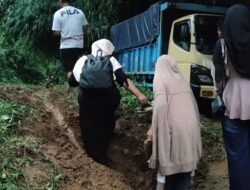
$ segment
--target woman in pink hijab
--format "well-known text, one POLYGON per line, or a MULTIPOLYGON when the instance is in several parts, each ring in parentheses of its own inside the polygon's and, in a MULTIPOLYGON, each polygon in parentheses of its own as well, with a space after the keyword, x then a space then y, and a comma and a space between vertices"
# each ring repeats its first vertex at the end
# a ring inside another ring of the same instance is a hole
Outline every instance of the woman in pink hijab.
POLYGON ((152 153, 149 163, 149 168, 158 169, 158 175, 157 180, 158 182, 157 189, 176 190, 188 190, 191 182, 191 172, 197 168, 197 164, 201 156, 202 152, 200 132, 200 125, 198 108, 189 84, 185 80, 177 66, 173 57, 167 55, 163 55, 158 60, 156 64, 155 73, 153 84, 154 90, 154 104, 153 111, 152 126, 148 134, 150 134, 153 142, 152 153))

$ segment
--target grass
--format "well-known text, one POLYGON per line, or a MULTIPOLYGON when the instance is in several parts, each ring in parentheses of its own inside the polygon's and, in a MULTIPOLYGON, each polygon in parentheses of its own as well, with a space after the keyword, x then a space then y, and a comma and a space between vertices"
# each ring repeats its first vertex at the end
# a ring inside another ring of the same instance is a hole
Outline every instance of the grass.
POLYGON ((75 108, 79 107, 78 106, 78 87, 71 87, 69 93, 68 90, 68 83, 66 82, 62 85, 56 85, 54 86, 55 90, 61 94, 65 94, 67 96, 63 96, 66 97, 66 101, 67 101, 75 108))
MULTIPOLYGON (((122 87, 123 88, 119 88, 119 90, 121 94, 121 102, 120 106, 125 116, 126 115, 134 114, 136 110, 141 108, 142 106, 137 97, 132 94, 129 91, 122 87)), ((149 100, 152 100, 153 98, 153 94, 151 90, 149 88, 145 87, 138 87, 138 88, 144 95, 148 97, 149 100)))
POLYGON ((225 152, 223 140, 222 129, 220 122, 220 121, 213 119, 209 119, 205 117, 201 117, 201 121, 203 126, 201 130, 202 140, 203 147, 204 151, 203 152, 205 153, 204 157, 210 162, 216 161, 220 161, 225 159, 225 152))
POLYGON ((58 189, 62 177, 58 168, 56 165, 42 149, 41 144, 38 140, 27 137, 20 136, 20 131, 23 117, 34 114, 34 109, 31 108, 25 105, 18 105, 8 101, 4 100, 0 100, 0 161, 1 165, 0 170, 0 190, 27 190, 34 189, 32 183, 26 179, 23 170, 28 167, 32 167, 33 162, 36 160, 43 160, 48 163, 52 171, 50 175, 47 183, 36 189, 42 189, 51 190, 58 189))

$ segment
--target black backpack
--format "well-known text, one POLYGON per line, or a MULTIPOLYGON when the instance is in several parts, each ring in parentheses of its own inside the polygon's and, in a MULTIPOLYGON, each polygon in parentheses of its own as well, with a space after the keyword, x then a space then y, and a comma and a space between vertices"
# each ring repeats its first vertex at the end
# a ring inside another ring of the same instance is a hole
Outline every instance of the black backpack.
POLYGON ((97 55, 95 58, 92 54, 87 56, 88 58, 85 63, 82 69, 82 71, 80 76, 80 80, 79 84, 81 88, 86 89, 99 90, 112 89, 114 85, 113 78, 113 69, 112 64, 110 61, 110 57, 112 56, 102 56, 102 51, 98 49, 97 55))

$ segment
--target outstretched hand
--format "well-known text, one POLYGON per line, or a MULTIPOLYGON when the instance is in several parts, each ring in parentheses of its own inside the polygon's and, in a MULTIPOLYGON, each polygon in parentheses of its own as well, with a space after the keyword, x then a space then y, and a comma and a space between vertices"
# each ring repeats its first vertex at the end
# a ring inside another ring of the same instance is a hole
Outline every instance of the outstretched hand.
POLYGON ((140 91, 140 90, 136 88, 132 81, 128 78, 126 82, 124 82, 123 86, 130 91, 135 95, 136 95, 139 101, 143 104, 148 104, 148 98, 141 92, 140 91))
POLYGON ((73 72, 68 72, 67 75, 68 80, 71 76, 73 74, 71 73, 73 72))
POLYGON ((148 99, 145 95, 141 93, 138 97, 139 101, 143 104, 148 104, 148 99))

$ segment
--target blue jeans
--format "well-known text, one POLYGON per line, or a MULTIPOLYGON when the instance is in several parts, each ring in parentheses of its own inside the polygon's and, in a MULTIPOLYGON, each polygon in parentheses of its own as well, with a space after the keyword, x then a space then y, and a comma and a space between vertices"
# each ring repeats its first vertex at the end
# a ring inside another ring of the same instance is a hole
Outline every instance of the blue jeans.
POLYGON ((172 175, 166 176, 166 179, 164 189, 169 190, 189 190, 191 185, 191 172, 186 172, 188 173, 179 173, 172 175))
POLYGON ((223 132, 225 147, 227 152, 228 162, 229 176, 230 186, 230 190, 250 190, 250 120, 245 120, 245 121, 237 119, 230 119, 226 117, 223 122, 223 132))

